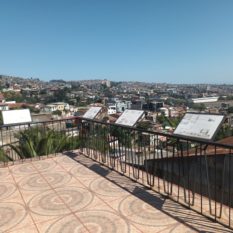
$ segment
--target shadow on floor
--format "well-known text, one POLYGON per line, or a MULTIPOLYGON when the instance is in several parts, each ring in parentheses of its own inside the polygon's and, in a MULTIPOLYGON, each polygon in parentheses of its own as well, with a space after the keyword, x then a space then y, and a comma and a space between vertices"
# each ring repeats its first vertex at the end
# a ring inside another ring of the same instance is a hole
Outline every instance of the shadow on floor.
POLYGON ((116 185, 121 188, 148 204, 172 218, 181 223, 194 230, 198 232, 232 232, 231 230, 219 224, 212 221, 198 213, 182 206, 174 201, 168 198, 164 197, 148 188, 113 170, 107 167, 103 166, 99 163, 89 158, 84 155, 71 152, 68 152, 65 154, 77 162, 88 168, 92 171, 100 175, 116 185))

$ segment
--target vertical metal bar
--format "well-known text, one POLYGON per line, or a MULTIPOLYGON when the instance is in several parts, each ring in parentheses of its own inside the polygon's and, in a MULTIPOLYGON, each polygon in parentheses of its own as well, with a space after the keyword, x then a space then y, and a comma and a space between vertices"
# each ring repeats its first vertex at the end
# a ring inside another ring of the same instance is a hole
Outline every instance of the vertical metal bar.
POLYGON ((134 148, 132 152, 132 164, 133 178, 137 180, 139 177, 139 173, 137 168, 136 167, 136 162, 137 158, 136 158, 138 153, 139 147, 138 142, 139 144, 138 139, 139 141, 138 134, 139 136, 138 131, 135 130, 134 133, 134 148))
POLYGON ((187 165, 187 171, 188 179, 187 177, 188 181, 188 205, 190 209, 190 164, 189 149, 189 144, 187 139, 186 143, 187 151, 186 157, 187 165))
POLYGON ((112 168, 115 168, 115 163, 117 155, 118 156, 120 156, 120 140, 118 136, 119 135, 114 135, 116 134, 115 129, 116 131, 115 125, 111 130, 110 128, 110 132, 112 129, 112 132, 114 133, 110 134, 110 141, 112 137, 114 141, 114 148, 113 146, 114 150, 113 148, 114 152, 112 156, 111 154, 109 157, 109 163, 112 168), (115 143, 116 139, 118 141, 118 145, 116 146, 115 143), (117 146, 118 147, 118 151, 119 151, 117 154, 116 150, 116 148, 117 146))
POLYGON ((206 173, 207 183, 207 190, 208 194, 209 206, 209 211, 211 215, 213 215, 212 212, 212 207, 211 198, 210 183, 209 173, 208 164, 206 152, 206 148, 204 152, 205 164, 206 173))
POLYGON ((178 139, 177 141, 177 146, 178 160, 177 159, 178 163, 178 189, 177 200, 179 203, 180 191, 180 184, 181 174, 181 170, 180 165, 181 167, 180 163, 181 165, 181 161, 180 157, 181 159, 180 154, 180 143, 178 139))
MULTIPOLYGON (((8 131, 9 129, 9 134, 10 136, 9 135, 10 144, 12 144, 12 138, 11 131, 11 127, 9 127, 8 131)), ((10 150, 11 157, 14 157, 13 152, 14 151, 10 150)), ((14 160, 13 158, 13 165, 15 161, 14 160)))
POLYGON ((217 177, 217 173, 216 166, 217 162, 216 153, 216 147, 215 145, 214 154, 214 161, 215 159, 214 166, 214 181, 215 179, 214 184, 214 196, 215 200, 214 198, 215 204, 215 209, 214 216, 216 222, 217 208, 217 189, 216 191, 217 185, 217 179, 216 181, 217 177))
MULTIPOLYGON (((129 134, 128 134, 126 129, 123 129, 124 134, 123 132, 124 147, 124 156, 125 160, 126 160, 127 154, 127 148, 128 144, 127 146, 128 140, 129 134)), ((120 156, 120 168, 122 173, 125 174, 126 172, 126 161, 124 163, 123 158, 123 156, 120 156)))
POLYGON ((183 184, 184 200, 185 204, 187 199, 186 188, 186 179, 185 168, 185 164, 184 151, 182 141, 181 143, 181 158, 182 172, 183 184))
POLYGON ((157 133, 156 138, 156 144, 157 152, 156 150, 157 156, 157 165, 158 173, 157 171, 158 183, 158 192, 160 192, 160 178, 159 175, 160 177, 159 170, 159 166, 161 159, 160 161, 159 154, 159 148, 160 150, 159 145, 160 147, 159 142, 159 137, 157 133))
MULTIPOLYGON (((59 121, 57 122, 58 134, 61 139, 62 135, 62 131, 61 126, 62 128, 61 124, 62 126, 62 121, 59 121)), ((63 150, 62 152, 64 152, 63 150)), ((55 155, 56 157, 56 154, 55 155)))
POLYGON ((229 226, 231 229, 231 215, 232 203, 231 194, 231 190, 232 174, 231 159, 232 154, 232 150, 230 148, 229 158, 228 169, 229 173, 229 177, 228 181, 229 181, 228 185, 229 193, 228 199, 229 205, 229 226))
POLYGON ((163 179, 164 193, 168 195, 170 195, 169 187, 170 189, 169 182, 169 163, 168 152, 168 148, 167 137, 166 140, 164 143, 165 145, 164 144, 165 150, 165 156, 162 160, 163 166, 162 165, 163 169, 163 179))
MULTIPOLYGON (((4 143, 3 130, 5 128, 1 127, 0 129, 1 141, 1 149, 4 151, 4 143)), ((6 158, 7 159, 3 161, 3 165, 6 166, 4 165, 8 164, 8 159, 6 158)), ((3 152, 3 153, 7 153, 8 152, 3 152)))
POLYGON ((226 170, 227 170, 226 167, 226 161, 229 157, 229 155, 225 154, 223 160, 222 178, 221 191, 220 208, 218 218, 221 218, 222 216, 222 210, 224 199, 224 192, 226 184, 225 185, 226 170))
POLYGON ((104 153, 102 156, 102 162, 105 163, 106 163, 106 159, 107 155, 109 152, 110 144, 108 140, 108 127, 106 124, 103 129, 104 129, 103 136, 105 144, 105 148, 104 153))
POLYGON ((172 151, 171 166, 171 186, 170 195, 172 195, 173 190, 174 176, 175 174, 174 169, 175 155, 175 147, 176 149, 175 144, 173 144, 172 147, 172 151))
POLYGON ((199 155, 200 163, 200 187, 201 201, 201 215, 203 212, 203 194, 202 191, 203 193, 202 186, 202 156, 203 158, 202 150, 202 146, 204 145, 200 144, 200 157, 199 155))
MULTIPOLYGON (((151 167, 149 172, 148 164, 148 160, 146 158, 145 162, 146 170, 147 178, 147 182, 150 187, 153 187, 154 185, 154 177, 155 161, 155 150, 153 150, 152 153, 153 154, 152 163, 150 163, 150 165, 151 167)), ((150 144, 151 134, 149 134, 149 159, 151 162, 151 153, 150 146, 151 146, 150 144)))
POLYGON ((80 150, 83 154, 83 150, 84 144, 83 146, 84 140, 83 135, 84 137, 83 133, 84 135, 83 128, 83 124, 82 120, 78 121, 80 122, 79 132, 80 146, 80 150))

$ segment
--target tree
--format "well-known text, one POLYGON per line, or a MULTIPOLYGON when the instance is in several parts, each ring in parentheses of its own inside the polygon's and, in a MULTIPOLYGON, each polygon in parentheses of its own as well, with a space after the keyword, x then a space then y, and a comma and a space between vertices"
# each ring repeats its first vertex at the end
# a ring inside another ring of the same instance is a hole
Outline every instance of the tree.
POLYGON ((126 147, 130 147, 132 143, 131 142, 132 137, 131 135, 132 131, 131 130, 122 128, 117 126, 114 126, 110 128, 110 135, 116 138, 117 138, 117 139, 120 143, 126 147))
POLYGON ((9 156, 7 154, 4 150, 3 146, 1 147, 0 148, 0 161, 4 162, 13 161, 13 159, 9 156))
POLYGON ((229 125, 223 125, 218 132, 215 139, 218 140, 220 140, 227 137, 233 136, 233 128, 229 125))
POLYGON ((54 111, 53 110, 52 114, 55 115, 61 116, 62 115, 62 111, 58 110, 54 111))
POLYGON ((163 125, 163 127, 168 126, 170 126, 174 128, 177 127, 177 126, 181 120, 181 118, 180 117, 172 118, 167 117, 163 114, 159 115, 161 116, 157 116, 157 122, 163 125))
POLYGON ((5 93, 4 94, 6 101, 13 101, 20 102, 24 102, 25 98, 26 97, 22 95, 22 94, 11 91, 5 93))
POLYGON ((80 143, 79 138, 76 136, 74 137, 66 135, 66 133, 62 131, 56 131, 52 129, 40 127, 36 127, 34 128, 30 128, 24 131, 22 131, 15 135, 15 136, 19 141, 18 145, 9 144, 8 146, 16 152, 21 159, 34 157, 56 153, 64 150, 68 150, 78 148, 80 143))
POLYGON ((162 112, 162 114, 158 115, 156 119, 156 121, 160 124, 164 124, 164 123, 166 119, 165 120, 165 116, 162 112))
POLYGON ((143 130, 150 130, 152 126, 151 122, 149 121, 142 121, 138 123, 137 128, 143 130))
POLYGON ((232 106, 228 108, 228 113, 233 113, 233 106, 232 106))
POLYGON ((203 111, 207 108, 206 107, 203 103, 199 104, 193 104, 192 108, 196 110, 203 111))

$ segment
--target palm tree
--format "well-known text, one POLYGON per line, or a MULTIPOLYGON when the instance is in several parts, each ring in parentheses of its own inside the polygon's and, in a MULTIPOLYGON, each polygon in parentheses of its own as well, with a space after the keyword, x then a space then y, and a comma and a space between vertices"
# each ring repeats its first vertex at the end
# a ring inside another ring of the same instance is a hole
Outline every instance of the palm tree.
POLYGON ((13 161, 13 159, 7 155, 8 154, 4 151, 3 147, 0 147, 0 161, 3 162, 13 161))
POLYGON ((66 143, 68 140, 68 138, 64 132, 60 132, 47 128, 38 127, 34 128, 31 128, 24 131, 19 132, 16 136, 17 137, 19 141, 18 145, 9 144, 11 145, 9 145, 18 155, 21 159, 35 157, 39 156, 52 154, 55 153, 60 152, 66 147, 67 147, 66 143))

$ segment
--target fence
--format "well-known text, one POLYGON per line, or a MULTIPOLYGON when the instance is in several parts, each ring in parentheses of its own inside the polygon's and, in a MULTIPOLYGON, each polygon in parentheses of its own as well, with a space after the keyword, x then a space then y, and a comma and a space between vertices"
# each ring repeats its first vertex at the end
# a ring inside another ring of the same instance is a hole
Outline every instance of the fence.
POLYGON ((150 131, 91 120, 86 119, 82 123, 80 128, 81 148, 82 153, 108 167, 148 187, 161 194, 173 199, 175 201, 231 228, 233 225, 232 213, 233 187, 233 152, 233 146, 220 144, 202 140, 195 140, 184 137, 150 131))
POLYGON ((1 141, 0 160, 3 165, 37 157, 55 155, 57 153, 78 148, 83 154, 100 163, 148 187, 155 191, 172 199, 177 202, 206 216, 232 229, 233 223, 232 215, 233 211, 232 207, 233 203, 233 173, 233 146, 210 142, 203 140, 195 140, 188 138, 129 127, 80 118, 76 117, 68 120, 60 120, 44 122, 6 126, 1 127, 0 134, 1 141))
POLYGON ((5 165, 10 163, 10 164, 27 159, 41 158, 41 156, 47 156, 56 155, 56 153, 62 152, 66 150, 72 150, 78 148, 80 141, 78 135, 77 123, 77 119, 73 119, 67 120, 60 120, 41 122, 36 122, 25 124, 18 124, 6 126, 1 126, 0 131, 0 164, 5 165))

